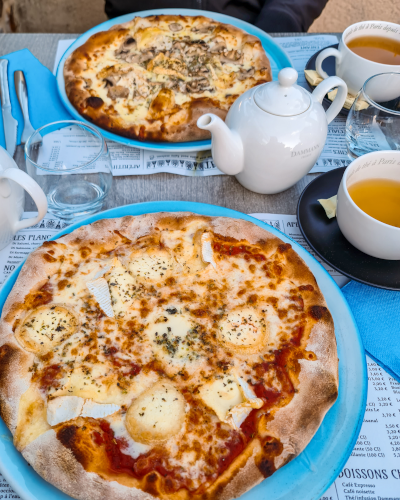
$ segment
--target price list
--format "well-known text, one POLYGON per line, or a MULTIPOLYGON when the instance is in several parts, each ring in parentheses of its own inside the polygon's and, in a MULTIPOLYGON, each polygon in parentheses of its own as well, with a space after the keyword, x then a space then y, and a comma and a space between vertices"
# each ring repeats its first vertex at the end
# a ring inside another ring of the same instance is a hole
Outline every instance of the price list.
POLYGON ((323 496, 320 500, 400 500, 400 384, 371 359, 367 356, 368 378, 368 395, 365 415, 360 433, 350 458, 334 483, 323 496))

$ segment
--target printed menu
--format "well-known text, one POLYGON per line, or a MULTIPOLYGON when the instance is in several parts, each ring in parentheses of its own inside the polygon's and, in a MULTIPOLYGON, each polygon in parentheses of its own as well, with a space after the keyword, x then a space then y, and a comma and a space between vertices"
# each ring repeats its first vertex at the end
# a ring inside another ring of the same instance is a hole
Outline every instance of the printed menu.
MULTIPOLYGON (((319 500, 400 500, 400 383, 387 374, 379 365, 367 356, 368 376, 368 395, 367 406, 361 430, 350 458, 334 482, 319 500)), ((31 251, 66 227, 66 223, 48 213, 39 224, 19 232, 7 247, 0 251, 0 287, 11 273, 31 251)), ((298 228, 296 215, 267 214, 249 214, 280 230, 309 250, 298 228)), ((19 499, 20 497, 14 492, 0 472, 0 499, 19 499)), ((323 263, 322 263, 340 287, 349 280, 323 263)), ((23 218, 34 217, 35 213, 25 212, 23 218)), ((9 435, 0 435, 0 439, 10 440, 9 435)))
MULTIPOLYGON (((134 148, 116 143, 112 141, 107 141, 110 151, 114 176, 147 174, 166 172, 189 176, 223 175, 221 171, 214 165, 210 151, 187 153, 166 153, 134 148)), ((333 35, 311 35, 311 36, 277 37, 273 39, 286 51, 299 75, 298 84, 309 90, 304 74, 305 65, 311 56, 323 48, 338 42, 337 37, 333 35)), ((327 140, 321 155, 312 169, 310 173, 326 172, 335 168, 346 166, 350 163, 345 138, 345 131, 346 117, 340 115, 329 124, 327 140)), ((66 128, 56 134, 52 134, 44 138, 45 146, 40 152, 39 162, 57 161, 62 159, 64 152, 68 147, 68 153, 78 155, 75 138, 76 132, 66 128)), ((61 40, 58 45, 54 69, 54 73, 63 54, 75 40, 61 40)), ((83 146, 82 140, 78 143, 83 146)))

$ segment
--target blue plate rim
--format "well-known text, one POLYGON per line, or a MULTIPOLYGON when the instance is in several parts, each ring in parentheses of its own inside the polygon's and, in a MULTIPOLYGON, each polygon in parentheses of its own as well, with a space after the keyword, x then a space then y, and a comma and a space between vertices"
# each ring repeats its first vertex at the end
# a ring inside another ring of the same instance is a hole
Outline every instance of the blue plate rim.
MULTIPOLYGON (((77 47, 81 45, 92 35, 100 31, 107 30, 112 26, 126 22, 137 16, 142 17, 157 14, 205 15, 219 21, 231 24, 243 29, 249 33, 259 37, 264 47, 266 43, 274 48, 274 52, 278 53, 280 58, 285 61, 286 66, 281 67, 293 67, 290 57, 286 53, 274 40, 275 39, 259 28, 247 22, 227 15, 205 10, 187 9, 151 9, 123 15, 104 22, 92 28, 78 37, 64 53, 59 62, 56 73, 57 87, 59 95, 64 105, 70 114, 76 119, 92 125, 93 124, 80 115, 70 102, 65 92, 65 85, 63 73, 64 64, 66 59, 77 47)), ((160 143, 147 141, 143 142, 121 136, 100 128, 104 137, 110 140, 133 147, 150 150, 161 151, 167 153, 182 153, 187 152, 202 151, 211 149, 211 140, 193 141, 178 143, 160 143)))
MULTIPOLYGON (((215 205, 196 202, 174 201, 145 202, 112 208, 91 216, 65 228, 49 240, 54 240, 82 226, 104 218, 116 218, 128 215, 138 215, 146 213, 171 212, 190 212, 213 216, 225 216, 247 220, 285 240, 289 241, 300 256, 308 266, 311 264, 317 268, 328 281, 330 287, 338 293, 343 305, 344 305, 360 348, 362 373, 361 380, 361 398, 357 421, 353 426, 351 437, 348 441, 345 449, 341 453, 341 458, 333 469, 330 469, 320 491, 306 500, 318 500, 329 487, 337 477, 339 472, 347 461, 353 449, 359 434, 364 417, 367 399, 367 392, 368 382, 365 352, 359 331, 350 307, 337 284, 314 256, 294 240, 279 230, 258 219, 238 211, 215 205), (122 215, 113 215, 120 210, 127 212, 133 211, 135 213, 122 215), (214 213, 221 211, 224 213, 214 213)), ((4 473, 4 463, 3 458, 0 454, 0 471, 15 491, 25 500, 42 500, 14 480, 12 474, 4 473)), ((5 301, 4 291, 12 288, 26 259, 13 271, 0 290, 0 314, 5 301)), ((303 452, 283 468, 279 469, 272 477, 283 471, 300 458, 314 440, 315 435, 303 452)), ((46 483, 48 487, 55 489, 67 499, 73 499, 50 484, 46 483)), ((12 446, 12 448, 20 457, 24 461, 23 457, 12 446)), ((248 496, 254 490, 250 490, 242 496, 248 496)), ((2 419, 0 417, 0 424, 6 428, 2 419)), ((336 402, 331 409, 336 406, 336 402)), ((39 475, 39 479, 43 480, 39 475)))

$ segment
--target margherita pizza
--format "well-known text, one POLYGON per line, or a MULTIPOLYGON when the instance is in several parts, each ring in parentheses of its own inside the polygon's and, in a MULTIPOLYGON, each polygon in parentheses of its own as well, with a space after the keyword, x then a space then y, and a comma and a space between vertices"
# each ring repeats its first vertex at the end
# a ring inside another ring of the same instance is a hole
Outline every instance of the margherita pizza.
POLYGON ((71 54, 64 66, 66 92, 70 101, 80 114, 100 127, 127 137, 142 140, 179 142, 206 139, 210 137, 209 131, 198 129, 196 125, 197 120, 203 113, 212 112, 224 119, 234 100, 248 89, 271 80, 270 64, 259 39, 234 26, 223 24, 202 16, 159 15, 144 18, 136 17, 130 22, 112 27, 109 31, 99 32, 91 37, 71 54))
POLYGON ((163 213, 101 220, 41 246, 26 261, 4 307, 0 325, 0 414, 13 434, 15 446, 42 477, 76 499, 89 500, 106 499, 229 500, 241 495, 296 457, 309 443, 338 394, 338 359, 332 318, 312 273, 289 245, 251 222, 220 217, 216 218, 186 213, 163 213))

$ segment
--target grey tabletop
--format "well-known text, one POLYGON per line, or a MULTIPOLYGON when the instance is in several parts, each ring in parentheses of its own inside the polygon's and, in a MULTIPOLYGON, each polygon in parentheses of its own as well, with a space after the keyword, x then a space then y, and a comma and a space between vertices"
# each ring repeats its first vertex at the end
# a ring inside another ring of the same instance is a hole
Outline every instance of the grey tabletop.
MULTIPOLYGON (((105 209, 138 202, 168 200, 192 201, 218 205, 247 213, 272 213, 295 214, 298 200, 301 193, 307 184, 311 182, 318 174, 310 174, 305 176, 293 187, 281 193, 272 195, 263 195, 252 192, 242 187, 234 177, 225 175, 204 177, 187 177, 166 173, 149 175, 114 177, 112 187, 106 203, 105 209)), ((0 57, 14 51, 27 48, 46 66, 52 71, 59 40, 75 38, 80 35, 68 34, 0 34, 0 57)), ((19 146, 16 152, 15 159, 20 168, 24 169, 23 149, 19 146)), ((34 210, 34 205, 28 194, 26 195, 25 210, 34 210)), ((308 34, 296 33, 278 33, 274 36, 299 36, 308 34)))

